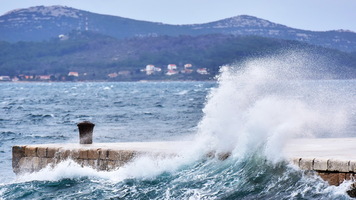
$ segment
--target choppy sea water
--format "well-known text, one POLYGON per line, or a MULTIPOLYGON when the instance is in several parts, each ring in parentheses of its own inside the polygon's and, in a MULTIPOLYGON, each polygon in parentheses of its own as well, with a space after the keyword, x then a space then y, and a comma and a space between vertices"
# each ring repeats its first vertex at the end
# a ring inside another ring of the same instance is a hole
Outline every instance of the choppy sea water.
POLYGON ((156 82, 106 83, 0 83, 0 199, 348 199, 346 191, 350 183, 346 182, 338 187, 330 186, 315 175, 301 171, 290 165, 280 152, 282 147, 291 137, 355 137, 355 118, 356 80, 300 80, 302 77, 290 77, 260 66, 256 69, 255 64, 242 71, 236 71, 232 68, 226 67, 216 82, 156 82), (16 177, 11 170, 11 146, 22 144, 61 143, 78 143, 77 122, 88 120, 96 124, 94 131, 94 142, 158 141, 165 140, 195 140, 197 145, 187 152, 184 158, 168 158, 157 160, 150 158, 139 158, 120 169, 109 172, 99 172, 89 168, 83 168, 70 161, 62 163, 53 169, 46 169, 40 172, 16 177), (224 161, 203 156, 213 150, 219 152, 232 152, 232 156, 224 161))

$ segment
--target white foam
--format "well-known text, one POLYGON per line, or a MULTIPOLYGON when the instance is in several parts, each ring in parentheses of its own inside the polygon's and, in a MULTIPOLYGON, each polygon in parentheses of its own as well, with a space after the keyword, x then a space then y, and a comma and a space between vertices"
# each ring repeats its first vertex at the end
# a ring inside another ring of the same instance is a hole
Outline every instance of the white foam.
MULTIPOLYGON (((5 188, 1 188, 0 191, 0 200, 1 200, 5 199, 3 197, 3 195, 6 191, 6 189, 5 188)), ((1 187, 3 185, 1 184, 0 184, 1 187)))
POLYGON ((188 160, 182 157, 167 158, 163 158, 157 159, 157 157, 142 156, 116 170, 113 177, 111 177, 111 180, 116 182, 121 181, 127 179, 135 178, 142 179, 150 179, 155 177, 164 172, 172 173, 177 170, 181 167, 183 163, 187 163, 188 160))
POLYGON ((110 172, 102 172, 96 171, 96 170, 89 167, 83 167, 71 160, 67 160, 58 164, 53 168, 49 166, 43 169, 38 172, 30 173, 23 174, 18 176, 15 182, 25 182, 37 180, 40 181, 57 181, 63 179, 71 179, 83 177, 88 177, 106 179, 110 179, 110 172))
POLYGON ((85 177, 104 180, 114 182, 119 182, 128 179, 151 179, 164 172, 173 172, 179 169, 183 164, 187 164, 195 161, 192 156, 186 155, 188 156, 170 157, 144 156, 137 157, 133 161, 128 163, 124 165, 115 170, 109 171, 99 171, 94 169, 90 167, 84 167, 71 160, 67 160, 60 163, 53 167, 49 166, 37 172, 29 173, 24 174, 17 176, 15 182, 25 182, 37 180, 38 181, 56 181, 64 179, 73 179, 85 177))
MULTIPOLYGON (((283 158, 282 149, 288 139, 296 137, 337 136, 349 125, 350 117, 350 104, 339 104, 340 95, 328 89, 322 91, 310 80, 316 73, 320 79, 323 66, 321 61, 315 62, 306 53, 296 52, 288 52, 280 55, 250 60, 240 64, 222 67, 221 73, 218 78, 219 86, 211 91, 204 109, 204 117, 199 125, 197 140, 208 149, 215 149, 221 152, 233 151, 233 156, 240 157, 258 151, 262 152, 270 161, 278 161, 283 158)), ((324 77, 331 77, 328 73, 324 77)))
POLYGON ((182 90, 182 91, 175 93, 178 95, 185 95, 190 91, 186 90, 182 90))

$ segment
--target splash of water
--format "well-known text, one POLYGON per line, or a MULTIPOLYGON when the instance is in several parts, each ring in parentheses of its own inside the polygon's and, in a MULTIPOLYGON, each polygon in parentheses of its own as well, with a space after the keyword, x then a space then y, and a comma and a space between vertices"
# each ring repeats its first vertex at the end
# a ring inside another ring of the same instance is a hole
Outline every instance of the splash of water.
MULTIPOLYGON (((310 198, 333 198, 338 197, 345 198, 345 193, 350 183, 344 183, 340 188, 330 187, 318 177, 305 176, 302 172, 294 169, 283 162, 282 150, 284 145, 292 138, 299 137, 340 136, 350 124, 350 110, 355 110, 350 105, 349 98, 341 98, 337 91, 319 84, 324 82, 310 80, 317 75, 319 79, 321 73, 325 73, 321 62, 315 63, 312 58, 300 52, 288 52, 281 55, 249 60, 242 63, 222 67, 218 80, 218 86, 212 90, 209 95, 204 109, 204 117, 198 125, 198 131, 194 139, 195 146, 182 153, 180 157, 158 159, 149 157, 139 157, 119 169, 108 172, 98 172, 92 169, 80 166, 70 161, 63 162, 54 168, 46 168, 39 172, 18 178, 19 183, 35 180, 46 181, 60 181, 64 179, 71 179, 92 186, 99 180, 101 187, 94 189, 98 193, 109 191, 106 198, 115 193, 117 198, 186 199, 233 198, 261 199, 272 198, 287 199, 310 198), (218 153, 232 152, 232 157, 224 162, 217 159, 209 160, 202 158, 211 151, 218 153), (266 163, 265 158, 273 163, 266 163)), ((89 191, 91 198, 93 192, 89 191)), ((326 74, 327 78, 333 77, 326 74)), ((80 191, 84 190, 81 186, 80 191)))
POLYGON ((341 135, 350 124, 350 102, 345 101, 335 90, 317 86, 321 81, 312 80, 312 78, 321 78, 320 72, 324 73, 324 78, 330 79, 331 75, 325 73, 323 63, 314 61, 307 53, 297 52, 287 52, 280 55, 250 60, 234 65, 221 67, 221 73, 218 77, 219 86, 210 93, 207 103, 203 111, 205 115, 199 125, 198 140, 202 141, 202 145, 218 152, 232 151, 234 156, 239 157, 258 151, 263 154, 271 161, 278 161, 283 158, 283 147, 290 138, 301 137, 334 136, 341 135))
POLYGON ((238 160, 230 159, 223 161, 215 159, 196 162, 186 166, 174 167, 169 171, 167 166, 157 164, 151 165, 152 159, 134 162, 119 170, 107 172, 97 172, 91 168, 81 167, 71 161, 67 161, 60 164, 53 169, 47 169, 25 176, 15 184, 5 187, 0 186, 0 191, 6 199, 23 198, 34 198, 38 196, 45 198, 85 198, 152 199, 316 199, 348 199, 345 193, 351 183, 345 183, 340 187, 330 187, 316 176, 311 175, 305 176, 302 171, 295 170, 282 163, 274 165, 267 165, 259 156, 245 160, 238 160), (166 172, 161 172, 157 169, 152 169, 151 166, 162 167, 166 168, 166 172), (153 170, 158 173, 150 174, 153 170))
POLYGON ((237 159, 256 154, 260 154, 269 161, 276 163, 283 160, 283 148, 289 139, 297 137, 340 136, 350 124, 350 103, 346 103, 351 99, 344 100, 336 91, 329 88, 314 86, 321 83, 310 78, 321 77, 320 72, 324 73, 324 77, 329 78, 333 76, 325 73, 323 61, 317 62, 306 53, 302 52, 289 51, 282 54, 256 59, 248 60, 242 63, 221 67, 221 74, 217 77, 218 86, 212 89, 209 95, 204 109, 204 117, 198 125, 198 131, 193 141, 196 145, 181 152, 182 157, 158 159, 147 157, 141 157, 117 170, 115 175, 108 175, 117 182, 129 178, 152 178, 164 172, 171 172, 177 170, 181 167, 198 161, 207 154, 211 152, 221 153, 232 152, 232 156, 237 159))

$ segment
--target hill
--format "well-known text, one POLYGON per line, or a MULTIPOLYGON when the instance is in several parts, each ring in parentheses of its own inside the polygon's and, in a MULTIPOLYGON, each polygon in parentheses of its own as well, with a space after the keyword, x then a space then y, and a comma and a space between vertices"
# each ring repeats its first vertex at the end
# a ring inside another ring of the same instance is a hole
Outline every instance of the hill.
POLYGON ((311 31, 295 29, 251 16, 238 16, 209 23, 188 25, 173 25, 143 21, 129 19, 115 16, 103 15, 61 6, 51 6, 49 7, 39 6, 25 9, 20 9, 8 12, 0 17, 0 40, 11 42, 24 41, 43 41, 63 34, 66 35, 74 30, 79 31, 91 31, 116 38, 121 39, 136 37, 169 36, 189 35, 194 36, 210 34, 245 35, 250 35, 280 39, 294 40, 348 52, 352 52, 356 51, 356 33, 348 31, 338 30, 328 31, 324 32, 320 31, 311 31))
POLYGON ((113 37, 104 35, 89 31, 72 31, 71 33, 60 38, 54 38, 50 40, 41 42, 20 42, 14 43, 0 42, 0 75, 14 76, 25 75, 51 75, 53 80, 64 80, 69 72, 78 72, 80 76, 71 78, 77 80, 122 80, 126 81, 147 80, 207 80, 213 78, 218 72, 219 66, 230 63, 239 62, 252 57, 265 56, 289 49, 305 51, 317 58, 324 57, 329 61, 330 70, 342 78, 356 78, 356 55, 294 41, 266 38, 254 36, 240 36, 220 34, 192 36, 177 36, 137 37, 119 40, 113 37), (172 70, 178 74, 168 76, 167 64, 175 64, 177 68, 172 70), (147 65, 153 65, 158 69, 149 73, 145 71, 147 65), (198 73, 197 69, 204 69, 208 72, 198 73))

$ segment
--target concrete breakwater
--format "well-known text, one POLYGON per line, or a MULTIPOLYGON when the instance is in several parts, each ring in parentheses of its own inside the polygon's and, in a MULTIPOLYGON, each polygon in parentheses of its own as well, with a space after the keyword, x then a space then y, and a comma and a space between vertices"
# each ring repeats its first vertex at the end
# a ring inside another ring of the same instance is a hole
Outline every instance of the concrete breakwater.
POLYGON ((93 144, 93 131, 95 124, 88 121, 84 121, 77 124, 79 132, 79 144, 53 144, 31 145, 13 146, 12 152, 13 156, 12 163, 13 170, 16 174, 33 172, 38 171, 48 166, 53 166, 65 160, 70 159, 76 162, 82 166, 88 166, 98 170, 111 170, 119 167, 130 161, 140 155, 158 156, 163 157, 176 155, 177 149, 182 148, 183 142, 171 142, 131 143, 107 143, 93 144))
MULTIPOLYGON (((295 139, 288 142, 284 149, 284 153, 289 160, 301 169, 307 171, 315 171, 320 177, 331 185, 337 186, 346 180, 356 181, 356 138, 307 138, 305 139, 295 139)), ((347 193, 352 197, 356 197, 356 183, 353 183, 352 187, 347 193)))
POLYGON ((176 151, 184 145, 188 145, 183 142, 132 142, 130 143, 108 143, 86 144, 51 144, 29 145, 25 145, 13 146, 12 152, 13 156, 12 162, 13 170, 16 174, 26 173, 38 171, 48 166, 53 166, 65 160, 70 159, 76 162, 82 166, 88 166, 98 170, 111 170, 119 167, 127 163, 136 157, 142 155, 157 157, 177 156, 176 151))
MULTIPOLYGON (((70 159, 76 162, 82 166, 88 166, 95 169, 109 171, 120 167, 141 155, 146 155, 156 157, 165 157, 180 156, 181 149, 186 149, 195 144, 192 142, 175 142, 171 141, 157 142, 141 142, 119 143, 100 143, 92 144, 92 132, 94 125, 90 123, 86 122, 78 124, 80 135, 80 144, 53 144, 25 145, 13 146, 12 152, 13 156, 12 164, 14 173, 18 174, 38 171, 48 166, 53 166, 65 160, 70 159), (81 127, 82 125, 91 127, 89 129, 86 127, 81 127)), ((348 180, 355 181, 356 173, 356 138, 309 138, 307 139, 294 139, 287 142, 283 151, 286 158, 290 160, 294 165, 307 172, 315 172, 323 179, 331 185, 340 185, 343 181, 348 180)), ((350 196, 356 197, 356 189, 355 184, 348 192, 350 196)), ((228 158, 230 154, 226 153, 218 156, 222 160, 228 158)))
MULTIPOLYGON (((167 141, 163 142, 139 142, 117 143, 79 144, 48 144, 13 146, 13 158, 12 163, 14 172, 18 174, 38 171, 48 166, 53 166, 67 159, 71 159, 82 166, 87 166, 99 170, 112 170, 118 168, 131 161, 136 157, 142 155, 146 155, 156 157, 179 156, 179 151, 194 144, 191 142, 178 142, 167 141)), ((314 171, 323 179, 331 185, 339 186, 345 180, 350 180, 354 181, 354 177, 356 177, 356 147, 356 138, 338 138, 336 139, 302 139, 290 141, 285 149, 285 153, 289 160, 301 169, 308 171, 314 171)), ((352 188, 349 192, 350 196, 356 197, 356 190, 352 188)), ((226 154, 219 157, 221 159, 226 159, 230 154, 226 154)))
MULTIPOLYGON (((15 173, 21 173, 38 171, 43 168, 49 165, 53 166, 66 159, 71 159, 83 166, 89 166, 98 170, 111 170, 119 167, 130 161, 140 155, 148 155, 158 157, 179 156, 179 150, 193 145, 193 142, 180 142, 167 141, 163 142, 139 142, 117 143, 76 144, 48 144, 13 146, 13 169, 15 173)), ((333 185, 339 185, 342 181, 352 179, 356 172, 356 144, 356 138, 332 138, 327 139, 299 139, 290 141, 285 149, 285 153, 291 162, 303 170, 310 170, 318 172, 322 178, 326 180, 333 185)), ((220 156, 222 159, 227 158, 228 154, 220 156)))
POLYGON ((329 159, 331 160, 324 159, 314 158, 296 158, 292 160, 292 162, 301 169, 307 171, 313 171, 317 173, 323 180, 327 181, 330 185, 334 185, 337 186, 344 182, 345 180, 349 180, 354 181, 356 177, 355 169, 356 163, 355 161, 342 160, 337 160, 329 159))
MULTIPOLYGON (((136 157, 141 155, 145 155, 157 157, 178 156, 181 149, 184 149, 194 144, 191 142, 180 142, 166 141, 164 142, 139 142, 117 143, 76 144, 53 144, 25 145, 13 146, 13 158, 12 163, 14 172, 18 174, 38 171, 48 166, 53 166, 67 159, 71 159, 82 166, 88 166, 98 170, 113 170, 131 161, 136 157)), ((356 176, 356 144, 356 138, 325 138, 323 139, 299 139, 291 140, 284 150, 285 154, 290 161, 303 170, 316 172, 319 176, 331 185, 339 186, 345 180, 350 180, 354 181, 356 176)), ((356 197, 356 188, 349 191, 350 196, 356 197)), ((220 159, 226 159, 230 154, 221 155, 220 159)))

